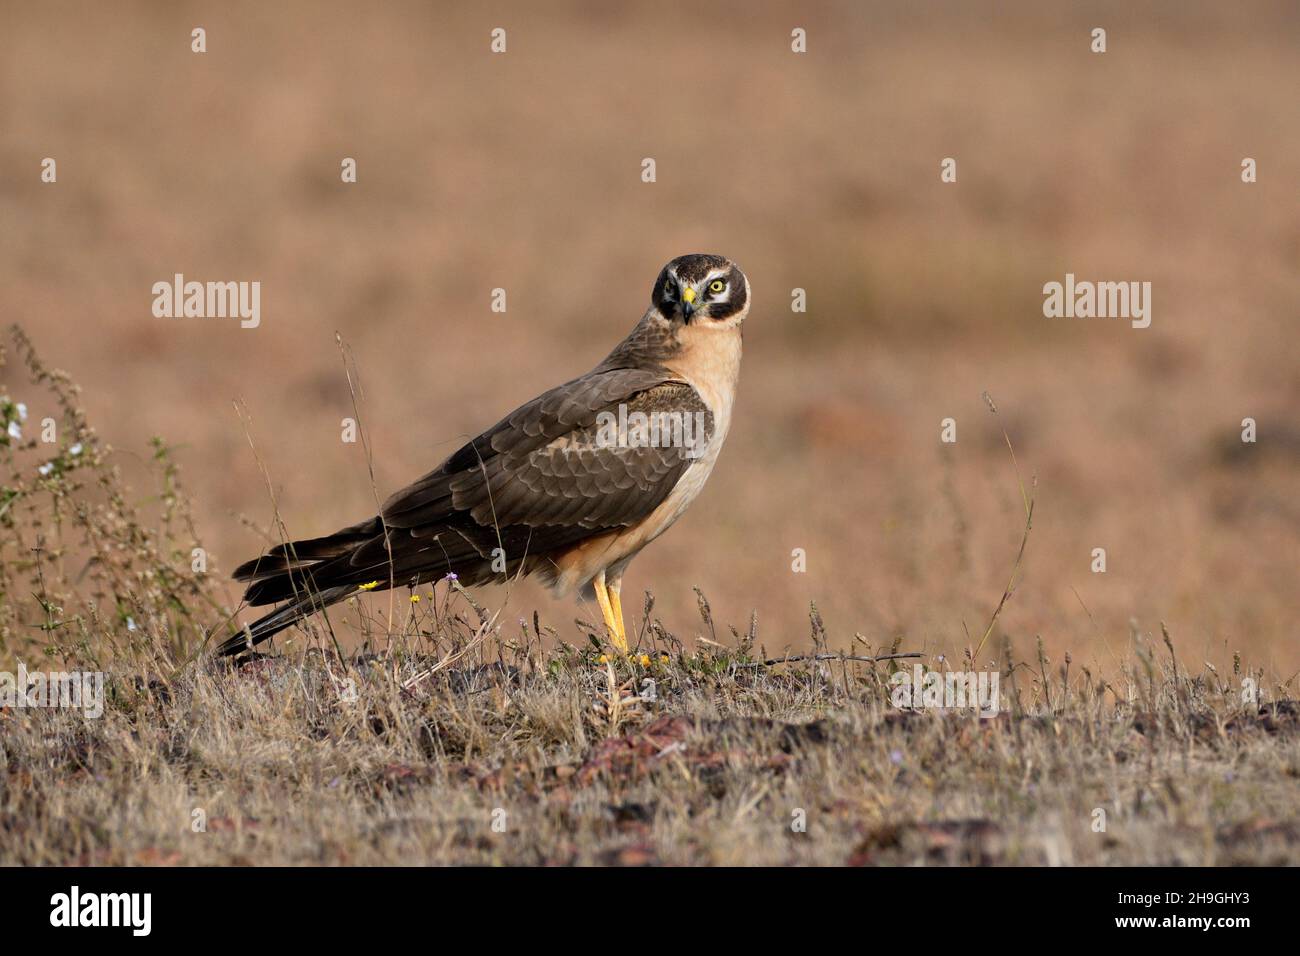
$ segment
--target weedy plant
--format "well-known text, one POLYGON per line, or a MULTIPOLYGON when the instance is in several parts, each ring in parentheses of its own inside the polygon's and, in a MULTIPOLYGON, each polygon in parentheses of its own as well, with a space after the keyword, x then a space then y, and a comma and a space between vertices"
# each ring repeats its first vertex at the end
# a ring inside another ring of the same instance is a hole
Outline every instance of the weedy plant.
POLYGON ((170 447, 160 438, 153 439, 151 461, 157 482, 156 494, 144 503, 134 503, 114 461, 113 451, 90 425, 78 400, 79 389, 66 373, 46 367, 19 326, 12 327, 12 349, 0 345, 0 409, 6 434, 0 438, 0 527, 0 655, 8 659, 29 655, 59 663, 104 669, 110 660, 160 675, 172 673, 202 641, 203 624, 219 611, 170 447), (35 620, 26 596, 35 602, 35 620))

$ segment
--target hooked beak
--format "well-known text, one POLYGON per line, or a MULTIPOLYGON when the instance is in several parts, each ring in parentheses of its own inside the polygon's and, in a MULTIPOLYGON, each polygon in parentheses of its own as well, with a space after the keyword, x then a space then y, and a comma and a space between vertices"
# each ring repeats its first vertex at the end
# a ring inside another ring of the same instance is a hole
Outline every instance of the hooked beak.
POLYGON ((695 302, 697 295, 693 288, 687 287, 682 293, 681 309, 685 320, 689 323, 690 319, 696 310, 695 302))

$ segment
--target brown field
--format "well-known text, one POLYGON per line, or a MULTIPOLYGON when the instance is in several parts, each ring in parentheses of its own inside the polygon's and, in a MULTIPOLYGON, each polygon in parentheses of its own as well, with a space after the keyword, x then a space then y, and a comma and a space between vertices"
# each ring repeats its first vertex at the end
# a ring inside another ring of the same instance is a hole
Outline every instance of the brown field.
MULTIPOLYGON (((500 644, 474 645, 470 630, 438 632, 445 654, 468 650, 456 665, 429 675, 430 657, 344 666, 330 656, 264 659, 233 673, 192 673, 168 686, 119 686, 103 719, 86 721, 73 712, 24 712, 3 722, 9 772, 0 788, 0 863, 107 865, 247 864, 774 865, 1294 865, 1300 858, 1300 829, 1295 814, 1300 766, 1300 713, 1294 700, 1261 709, 1239 706, 1234 675, 1177 674, 1167 655, 1114 686, 1035 671, 1039 662, 1002 661, 1023 676, 1011 685, 1012 710, 993 719, 893 710, 884 703, 888 671, 865 664, 747 668, 741 654, 667 655, 627 669, 596 665, 593 652, 541 652, 523 628, 500 644), (656 681, 656 700, 629 703, 645 679, 656 681)), ((672 642, 655 634, 645 649, 675 651, 672 642)))
POLYGON ((1294 345, 1300 277, 1299 11, 1291 3, 910 4, 574 3, 438 9, 434 4, 73 4, 8 5, 0 16, 0 314, 82 388, 35 380, 7 330, 0 396, 29 407, 22 438, 0 445, 0 667, 109 668, 113 695, 103 721, 0 710, 2 862, 399 862, 524 862, 1297 862, 1295 720, 1241 705, 1241 678, 1256 678, 1266 704, 1295 697, 1300 661, 1300 350, 1294 345), (208 630, 223 633, 240 597, 227 572, 280 534, 317 535, 350 523, 524 400, 595 365, 640 317, 661 263, 686 251, 720 251, 743 265, 755 290, 735 422, 717 470, 691 512, 633 564, 625 582, 630 624, 645 636, 662 699, 616 715, 596 711, 608 680, 644 679, 641 664, 595 662, 595 609, 557 601, 529 581, 471 596, 501 630, 412 690, 400 684, 470 640, 482 621, 463 594, 425 627, 402 591, 330 615, 338 647, 376 652, 354 668, 321 627, 288 633, 287 659, 228 674, 194 658, 208 630), (929 667, 955 667, 990 631, 975 659, 1019 680, 1023 698, 998 722, 899 717, 881 693, 889 664, 749 667, 784 652, 919 652, 929 667), (1152 282, 1153 324, 1044 318, 1042 286, 1065 276, 1152 282), (192 279, 261 281, 262 322, 153 318, 151 285, 179 272, 192 279), (340 442, 340 420, 355 414, 336 331, 355 360, 365 446, 340 442), (506 803, 534 838, 503 842, 477 828, 506 803), (204 844, 181 837, 196 806, 234 835, 204 844), (792 808, 819 808, 807 842, 784 843, 792 808), (1087 828, 1097 805, 1127 828, 1108 843, 1087 828), (359 700, 339 707, 328 689, 351 674, 359 700), (35 440, 46 415, 61 422, 57 451, 35 440), (1035 503, 1022 562, 1022 484, 1035 503), (487 52, 494 26, 509 29, 505 56, 487 52), (1108 29, 1108 53, 1088 52, 1091 27, 1108 29), (808 29, 808 54, 789 52, 793 26, 808 29), (339 182, 341 158, 357 158, 358 183, 339 182), (189 572, 194 545, 209 551, 208 573, 189 572), (190 53, 191 27, 207 29, 208 53, 190 53), (104 804, 121 808, 122 820, 86 822, 104 804), (958 182, 940 183, 942 158, 957 158, 958 182), (1242 157, 1258 161, 1258 183, 1240 181, 1242 157), (58 183, 41 183, 42 158, 57 159, 58 183), (494 287, 508 290, 508 313, 489 310, 494 287), (641 158, 656 158, 657 182, 640 182, 641 158), (808 312, 790 311, 793 288, 807 289, 808 312), (1245 417, 1258 421, 1257 443, 1239 440, 1245 417), (957 420, 957 443, 939 442, 946 417, 957 420), (806 549, 807 573, 791 572, 792 549, 806 549), (1096 547, 1107 549, 1107 573, 1089 570, 1096 547), (638 756, 619 767, 606 739, 638 756), (670 747, 672 768, 642 767, 670 747), (1015 568, 1015 591, 988 626, 1015 568))

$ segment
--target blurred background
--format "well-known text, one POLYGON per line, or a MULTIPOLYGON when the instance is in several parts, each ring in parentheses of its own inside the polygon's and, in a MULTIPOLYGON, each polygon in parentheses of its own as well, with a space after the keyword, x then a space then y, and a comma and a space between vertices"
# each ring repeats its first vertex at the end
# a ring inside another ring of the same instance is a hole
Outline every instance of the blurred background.
MULTIPOLYGON (((1028 656, 1040 635, 1051 653, 1107 668, 1127 654, 1131 626, 1156 635, 1163 620, 1185 658, 1223 664, 1235 649, 1285 680, 1300 666, 1300 428, 1298 402, 1300 8, 1293 3, 965 3, 640 4, 68 3, 0 4, 0 275, 4 320, 22 323, 46 361, 73 374, 100 435, 140 465, 155 433, 176 444, 202 536, 221 574, 262 548, 272 500, 233 403, 241 399, 290 534, 319 535, 375 512, 363 447, 340 442, 340 420, 353 412, 335 332, 354 350, 379 496, 393 492, 520 403, 597 363, 640 317, 661 264, 686 251, 723 252, 744 266, 755 289, 738 404, 728 445, 706 490, 683 520, 632 565, 624 589, 632 618, 650 588, 666 627, 687 638, 701 631, 693 585, 708 595, 717 622, 744 629, 753 610, 768 651, 808 646, 808 603, 815 600, 836 648, 853 638, 952 656, 981 634, 1007 582, 1024 528, 1023 506, 1003 427, 1037 503, 1019 584, 997 625, 1028 656), (261 327, 245 331, 233 320, 153 318, 151 285, 181 272, 188 279, 261 281, 261 327), (1082 279, 1152 282, 1152 324, 1044 318, 1042 286, 1070 272, 1082 279), (507 29, 507 53, 488 52, 492 28, 507 29), (42 158, 57 159, 58 184, 40 182, 42 158), (1258 443, 1241 444, 1242 418, 1258 420, 1258 443), (1090 53, 1090 30, 1106 28, 1108 52, 1090 53), (942 158, 957 159, 958 182, 940 183, 942 158), (492 288, 507 289, 508 313, 490 311, 492 288), (357 159, 358 182, 340 182, 342 158, 357 159), (1242 158, 1257 160, 1258 183, 1241 182, 1242 158), (207 53, 191 53, 191 29, 206 29, 207 53), (793 28, 807 30, 807 54, 791 53, 793 28), (939 442, 945 417, 957 420, 957 443, 939 442), (641 182, 642 158, 656 159, 657 183, 641 182), (794 287, 807 290, 807 313, 791 312, 794 287), (807 573, 792 573, 792 549, 806 549, 807 573), (1089 570, 1097 547, 1107 551, 1107 573, 1089 570)), ((576 641, 575 608, 528 584, 510 593, 507 620, 534 612, 576 641)))

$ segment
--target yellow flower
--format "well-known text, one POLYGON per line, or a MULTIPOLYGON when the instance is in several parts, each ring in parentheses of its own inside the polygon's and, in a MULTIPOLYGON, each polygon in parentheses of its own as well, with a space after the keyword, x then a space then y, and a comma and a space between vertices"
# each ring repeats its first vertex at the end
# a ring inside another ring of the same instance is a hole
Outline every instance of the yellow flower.
POLYGON ((639 658, 639 663, 643 666, 649 666, 650 662, 650 658, 647 654, 642 654, 639 658))
POLYGON ((601 654, 598 658, 598 663, 604 664, 609 662, 609 658, 606 654, 601 654))
POLYGON ((664 654, 660 656, 660 661, 662 664, 666 664, 670 663, 670 659, 668 655, 664 654))
POLYGON ((368 591, 375 589, 381 583, 377 580, 359 585, 359 590, 368 591))
POLYGON ((419 603, 421 599, 418 594, 411 594, 410 599, 411 603, 419 603))

